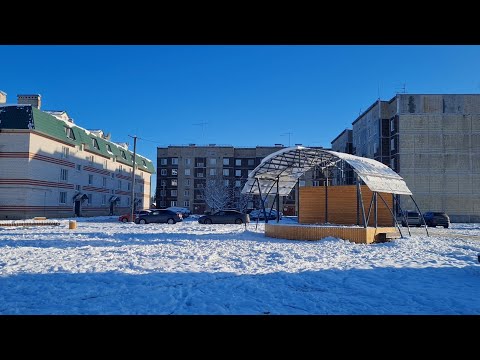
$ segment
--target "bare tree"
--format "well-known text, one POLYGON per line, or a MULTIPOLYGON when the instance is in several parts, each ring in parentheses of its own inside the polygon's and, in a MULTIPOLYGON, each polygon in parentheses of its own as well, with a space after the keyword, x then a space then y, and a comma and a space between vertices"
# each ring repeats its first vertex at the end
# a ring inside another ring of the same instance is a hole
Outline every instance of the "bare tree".
POLYGON ((214 211, 225 208, 231 203, 232 199, 232 189, 224 184, 224 180, 222 176, 217 176, 213 177, 209 177, 206 182, 204 189, 204 193, 205 203, 214 211))
POLYGON ((253 195, 240 193, 239 196, 236 206, 240 212, 244 212, 248 207, 249 203, 253 201, 253 195))

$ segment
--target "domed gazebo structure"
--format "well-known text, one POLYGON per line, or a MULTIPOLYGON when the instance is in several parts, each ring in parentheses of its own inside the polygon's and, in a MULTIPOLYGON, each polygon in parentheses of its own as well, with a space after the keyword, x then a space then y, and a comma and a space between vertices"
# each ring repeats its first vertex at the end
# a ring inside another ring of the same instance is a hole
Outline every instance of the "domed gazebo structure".
MULTIPOLYGON (((410 196, 421 215, 421 212, 403 178, 387 166, 375 160, 344 153, 337 152, 320 148, 311 148, 300 146, 295 146, 282 149, 266 157, 251 173, 241 192, 247 194, 259 195, 262 200, 262 207, 267 195, 275 195, 278 215, 279 205, 279 196, 287 196, 295 186, 303 174, 314 167, 328 173, 342 174, 348 166, 352 167, 356 180, 356 185, 349 185, 356 187, 357 211, 357 219, 361 214, 362 222, 362 227, 356 226, 338 217, 335 226, 328 222, 329 217, 328 198, 328 180, 325 192, 325 204, 323 225, 318 225, 321 229, 317 231, 317 235, 290 235, 293 231, 287 231, 287 225, 280 225, 277 217, 277 225, 265 224, 266 236, 280 237, 293 238, 291 236, 308 237, 304 240, 312 240, 316 237, 323 236, 338 236, 339 227, 345 230, 345 224, 351 224, 350 229, 364 229, 348 231, 357 234, 350 238, 346 234, 347 240, 370 243, 385 238, 386 234, 394 232, 398 229, 399 235, 403 236, 394 212, 395 199, 393 195, 390 206, 382 194, 394 194, 410 196), (387 209, 391 216, 392 222, 396 227, 379 228, 377 220, 378 208, 377 197, 383 201, 385 211, 387 209), (362 181, 372 194, 369 207, 367 213, 364 204, 364 196, 362 196, 362 181), (360 240, 356 239, 359 232, 363 234, 360 240), (367 225, 373 221, 373 228, 367 225), (373 219, 371 217, 373 207, 373 219)), ((309 230, 301 230, 295 229, 296 233, 306 234, 309 230)), ((302 200, 299 204, 299 214, 302 209, 302 200)), ((337 192, 337 198, 343 196, 341 192, 337 192)), ((301 223, 294 226, 301 227, 301 223)), ((424 223, 427 235, 428 231, 424 223)))

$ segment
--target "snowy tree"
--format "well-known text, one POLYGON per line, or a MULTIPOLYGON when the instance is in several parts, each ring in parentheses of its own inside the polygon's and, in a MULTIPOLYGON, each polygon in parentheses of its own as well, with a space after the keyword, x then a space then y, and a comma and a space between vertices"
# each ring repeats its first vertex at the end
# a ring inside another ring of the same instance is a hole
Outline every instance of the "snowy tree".
POLYGON ((205 203, 214 211, 225 208, 231 203, 232 199, 232 189, 226 186, 225 187, 223 176, 216 176, 214 177, 209 177, 206 182, 204 189, 204 193, 205 203))
POLYGON ((238 199, 236 206, 240 212, 244 212, 249 206, 249 203, 253 201, 253 195, 240 193, 238 199))

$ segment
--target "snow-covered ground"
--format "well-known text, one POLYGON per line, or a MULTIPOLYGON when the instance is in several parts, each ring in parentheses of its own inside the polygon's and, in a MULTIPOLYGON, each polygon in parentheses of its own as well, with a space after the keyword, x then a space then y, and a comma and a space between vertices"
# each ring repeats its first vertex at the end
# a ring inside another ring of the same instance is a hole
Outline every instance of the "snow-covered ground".
MULTIPOLYGON (((313 242, 274 239, 264 237, 264 224, 239 225, 200 225, 192 218, 174 225, 162 224, 139 225, 118 223, 117 217, 99 217, 77 220, 77 229, 69 230, 68 220, 62 219, 60 226, 0 227, 0 314, 480 314, 480 265, 476 259, 480 249, 480 224, 453 224, 451 229, 429 229, 432 237, 426 237, 425 229, 413 229, 412 236, 383 244, 361 245, 334 238, 313 242)), ((286 217, 282 222, 292 221, 286 217)))

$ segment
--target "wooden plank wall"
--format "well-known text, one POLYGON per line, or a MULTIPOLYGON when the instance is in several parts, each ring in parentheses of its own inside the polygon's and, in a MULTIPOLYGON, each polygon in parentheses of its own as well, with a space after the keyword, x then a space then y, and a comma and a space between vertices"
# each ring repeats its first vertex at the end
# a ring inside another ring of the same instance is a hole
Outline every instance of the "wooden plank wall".
MULTIPOLYGON (((299 223, 306 224, 314 224, 325 223, 325 200, 326 196, 325 191, 328 190, 328 223, 347 225, 357 225, 357 191, 355 185, 344 185, 340 186, 332 186, 326 187, 322 186, 310 187, 300 187, 299 206, 299 223)), ((378 226, 393 226, 394 224, 391 214, 378 195, 377 197, 378 211, 378 226)), ((373 193, 366 185, 362 185, 361 188, 366 217, 368 217, 368 210, 373 193)), ((385 193, 381 193, 383 198, 392 210, 393 201, 392 194, 385 193)), ((371 216, 368 225, 374 227, 374 209, 372 204, 371 216)), ((361 212, 361 208, 359 205, 359 221, 358 225, 363 225, 361 212)))
POLYGON ((269 237, 293 240, 320 240, 327 237, 335 237, 357 243, 371 244, 377 240, 377 235, 381 233, 394 233, 398 231, 393 227, 366 228, 360 227, 346 227, 320 226, 316 227, 312 226, 273 224, 267 223, 265 226, 265 236, 269 237))

